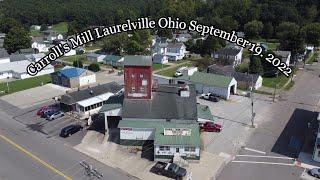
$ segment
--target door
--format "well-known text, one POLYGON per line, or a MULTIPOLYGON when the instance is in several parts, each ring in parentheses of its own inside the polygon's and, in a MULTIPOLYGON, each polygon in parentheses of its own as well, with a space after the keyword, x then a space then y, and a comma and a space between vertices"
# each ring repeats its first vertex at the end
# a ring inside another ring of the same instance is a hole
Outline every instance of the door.
POLYGON ((176 148, 176 153, 179 153, 179 148, 176 148))

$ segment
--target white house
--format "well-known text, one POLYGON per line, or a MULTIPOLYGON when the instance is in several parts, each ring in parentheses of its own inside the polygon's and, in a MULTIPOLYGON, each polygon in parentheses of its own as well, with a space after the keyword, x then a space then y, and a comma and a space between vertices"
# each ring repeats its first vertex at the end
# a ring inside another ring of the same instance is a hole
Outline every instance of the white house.
POLYGON ((173 38, 179 42, 183 42, 183 43, 188 41, 188 40, 192 39, 192 35, 188 33, 182 33, 180 34, 173 34, 173 38))
POLYGON ((169 57, 167 58, 170 60, 171 60, 175 61, 180 60, 184 58, 186 53, 186 46, 182 43, 168 43, 167 48, 167 52, 164 54, 169 57))
POLYGON ((235 67, 240 64, 241 64, 242 58, 243 49, 231 48, 223 48, 211 54, 214 59, 222 59, 226 61, 226 62, 234 67, 235 67))
POLYGON ((40 52, 48 52, 49 50, 49 48, 46 43, 42 42, 32 42, 31 47, 38 50, 40 52))
POLYGON ((42 29, 41 28, 41 26, 39 25, 33 25, 32 24, 31 29, 38 30, 42 29))
POLYGON ((71 56, 76 55, 76 50, 75 49, 71 49, 70 51, 64 54, 64 56, 71 56))
POLYGON ((153 57, 153 63, 161 64, 165 64, 168 63, 168 57, 166 55, 162 54, 155 54, 153 57))
POLYGON ((186 76, 190 76, 194 74, 193 73, 198 71, 198 68, 196 67, 189 67, 182 69, 182 73, 181 71, 182 75, 186 76))
POLYGON ((10 57, 6 50, 4 49, 0 49, 0 64, 7 63, 11 62, 10 61, 10 57))
POLYGON ((197 93, 207 93, 211 92, 215 95, 219 96, 228 100, 229 99, 231 94, 235 94, 237 89, 237 81, 233 77, 215 74, 199 72, 195 72, 190 76, 183 76, 176 79, 177 83, 184 83, 182 82, 188 83, 195 84, 197 93))
POLYGON ((103 62, 105 57, 107 56, 105 55, 93 53, 89 53, 91 54, 87 54, 87 60, 93 62, 103 62))
MULTIPOLYGON (((4 79, 10 77, 8 78, 24 79, 32 77, 34 77, 34 76, 30 76, 26 71, 27 66, 30 64, 30 61, 26 60, 21 60, 23 61, 17 61, 6 63, 1 64, 0 67, 0 79, 4 79)), ((48 74, 50 74, 54 72, 54 68, 52 65, 48 65, 41 71, 35 76, 37 76, 48 74)))
POLYGON ((291 57, 291 52, 289 51, 274 51, 275 55, 279 56, 281 57, 280 61, 281 59, 281 62, 283 62, 288 66, 289 66, 291 57))

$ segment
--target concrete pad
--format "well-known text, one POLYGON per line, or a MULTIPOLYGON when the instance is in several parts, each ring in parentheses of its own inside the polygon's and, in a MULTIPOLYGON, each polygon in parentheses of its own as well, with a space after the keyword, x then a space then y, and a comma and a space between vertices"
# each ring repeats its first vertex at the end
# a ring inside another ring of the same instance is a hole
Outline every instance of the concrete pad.
POLYGON ((53 97, 59 96, 65 94, 66 90, 68 90, 68 88, 61 87, 53 84, 46 84, 46 85, 29 89, 11 94, 4 96, 3 95, 0 99, 9 103, 13 105, 14 106, 21 108, 19 109, 24 109, 30 107, 47 102, 48 101, 52 100, 53 97))

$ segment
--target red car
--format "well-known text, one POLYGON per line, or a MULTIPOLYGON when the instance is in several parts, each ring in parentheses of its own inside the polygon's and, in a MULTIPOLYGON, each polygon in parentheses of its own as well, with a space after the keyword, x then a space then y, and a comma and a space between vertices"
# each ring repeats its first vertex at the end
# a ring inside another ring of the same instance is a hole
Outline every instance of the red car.
POLYGON ((203 131, 208 132, 220 132, 222 130, 222 126, 219 124, 218 124, 211 122, 206 122, 199 128, 203 131))
POLYGON ((47 106, 44 106, 40 107, 40 108, 37 112, 38 117, 39 116, 42 116, 44 111, 48 108, 47 106))

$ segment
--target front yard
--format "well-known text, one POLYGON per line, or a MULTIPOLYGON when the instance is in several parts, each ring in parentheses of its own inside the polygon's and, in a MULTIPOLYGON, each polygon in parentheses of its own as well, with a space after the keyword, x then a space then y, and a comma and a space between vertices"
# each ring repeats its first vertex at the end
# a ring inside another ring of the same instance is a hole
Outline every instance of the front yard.
POLYGON ((154 71, 164 68, 169 67, 169 65, 161 64, 153 64, 152 67, 153 72, 154 71))
MULTIPOLYGON (((50 74, 46 74, 48 75, 44 75, 30 78, 21 80, 12 81, 8 83, 9 89, 9 93, 12 93, 28 89, 44 85, 51 82, 51 78, 50 74)), ((7 84, 5 81, 4 83, 0 83, 0 92, 2 91, 7 92, 8 90, 7 84)), ((0 94, 0 95, 4 95, 5 94, 0 94)))

